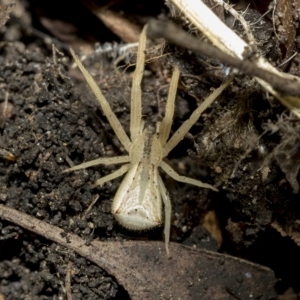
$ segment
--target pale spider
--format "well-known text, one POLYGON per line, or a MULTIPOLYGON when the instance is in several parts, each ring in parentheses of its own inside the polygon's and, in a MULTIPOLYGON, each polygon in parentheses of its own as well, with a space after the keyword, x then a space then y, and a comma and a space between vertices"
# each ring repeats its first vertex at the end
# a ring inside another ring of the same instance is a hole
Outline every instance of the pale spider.
POLYGON ((168 175, 178 181, 217 191, 212 185, 194 179, 179 175, 163 160, 168 154, 184 137, 203 112, 230 83, 232 79, 228 80, 211 94, 193 113, 169 139, 174 111, 174 106, 180 69, 176 66, 173 73, 166 105, 165 115, 161 124, 157 124, 156 128, 148 127, 144 128, 144 123, 142 119, 141 84, 145 61, 146 35, 146 26, 140 35, 136 67, 133 78, 131 96, 130 139, 127 135, 98 86, 72 50, 71 53, 93 92, 101 105, 102 109, 119 140, 129 154, 124 156, 110 157, 103 157, 69 168, 63 172, 72 171, 100 164, 105 165, 127 163, 112 173, 97 180, 94 186, 101 185, 118 177, 128 172, 119 187, 112 204, 112 212, 117 221, 123 226, 132 230, 143 230, 162 225, 162 201, 164 205, 164 214, 165 224, 164 229, 166 253, 169 257, 169 247, 171 215, 171 207, 170 198, 158 171, 158 167, 162 168, 168 175))

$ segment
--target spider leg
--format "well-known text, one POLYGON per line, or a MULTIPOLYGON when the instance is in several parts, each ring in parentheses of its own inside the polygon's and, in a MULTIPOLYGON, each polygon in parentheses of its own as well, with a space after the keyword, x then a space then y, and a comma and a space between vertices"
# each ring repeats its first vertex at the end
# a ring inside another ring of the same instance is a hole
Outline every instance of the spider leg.
POLYGON ((166 252, 168 258, 170 256, 169 245, 170 238, 171 222, 171 203, 170 198, 162 180, 160 176, 161 175, 158 175, 158 179, 159 187, 162 198, 164 205, 165 222, 164 226, 165 246, 166 252))
POLYGON ((166 157, 171 150, 181 141, 188 132, 190 129, 197 121, 201 115, 203 111, 205 111, 211 104, 221 93, 231 82, 233 80, 233 76, 228 79, 218 88, 214 90, 212 94, 207 98, 204 101, 192 114, 188 120, 186 120, 172 136, 168 141, 165 146, 164 149, 164 157, 166 157))
POLYGON ((77 165, 67 169, 62 172, 63 173, 90 167, 93 166, 101 164, 106 165, 124 163, 129 162, 130 159, 129 156, 117 156, 115 157, 103 157, 93 160, 77 165))
POLYGON ((114 131, 116 135, 126 150, 129 151, 131 143, 131 142, 120 122, 117 118, 115 114, 113 112, 108 102, 97 85, 93 78, 85 68, 81 62, 72 49, 70 49, 70 51, 77 65, 81 71, 97 99, 103 111, 114 131))
POLYGON ((131 109, 130 124, 130 128, 131 140, 133 141, 139 136, 142 129, 141 127, 142 117, 142 96, 141 83, 144 69, 145 59, 146 37, 147 24, 143 29, 142 33, 140 35, 137 56, 136 66, 133 77, 131 93, 131 109))
POLYGON ((130 164, 126 164, 122 166, 119 169, 112 173, 97 180, 94 185, 91 186, 91 188, 95 188, 96 186, 100 185, 100 186, 107 182, 112 180, 118 177, 119 177, 128 171, 130 167, 130 164))
POLYGON ((184 176, 179 175, 177 172, 166 163, 163 160, 160 165, 161 168, 171 177, 177 181, 194 185, 199 187, 212 189, 213 190, 217 192, 218 192, 218 189, 211 185, 206 183, 200 182, 202 181, 197 180, 184 176))
POLYGON ((179 68, 175 66, 172 77, 169 90, 165 111, 165 115, 161 123, 159 130, 159 139, 162 147, 164 147, 169 137, 173 120, 174 111, 175 105, 175 100, 176 96, 179 77, 180 73, 179 68))

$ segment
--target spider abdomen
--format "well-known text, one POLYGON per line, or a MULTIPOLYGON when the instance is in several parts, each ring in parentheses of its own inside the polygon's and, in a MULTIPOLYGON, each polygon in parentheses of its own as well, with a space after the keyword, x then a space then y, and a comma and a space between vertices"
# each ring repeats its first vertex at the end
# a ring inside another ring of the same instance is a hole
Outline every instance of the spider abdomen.
POLYGON ((129 229, 136 230, 143 230, 162 225, 162 204, 161 197, 158 186, 158 172, 157 167, 151 164, 143 164, 141 163, 132 165, 121 184, 117 192, 112 205, 112 212, 117 221, 123 226, 129 229))

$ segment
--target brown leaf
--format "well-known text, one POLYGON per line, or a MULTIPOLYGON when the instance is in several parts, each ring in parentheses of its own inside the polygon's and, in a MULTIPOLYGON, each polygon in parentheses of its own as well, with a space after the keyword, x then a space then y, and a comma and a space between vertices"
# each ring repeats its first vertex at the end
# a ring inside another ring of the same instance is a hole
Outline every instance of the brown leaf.
POLYGON ((296 29, 294 24, 293 13, 293 8, 290 0, 279 0, 276 6, 276 10, 273 22, 275 22, 276 30, 276 35, 279 39, 281 43, 285 46, 286 50, 284 60, 288 59, 292 55, 294 48, 295 39, 296 33, 296 29))
POLYGON ((164 244, 160 242, 105 242, 93 241, 90 245, 86 245, 85 241, 77 236, 70 233, 64 238, 64 230, 41 221, 33 217, 0 204, 0 214, 1 218, 19 225, 64 246, 86 258, 103 268, 117 279, 120 284, 128 291, 132 299, 186 299, 219 300, 234 299, 248 299, 250 295, 254 299, 269 299, 275 296, 274 286, 276 282, 273 272, 268 268, 226 255, 208 251, 196 249, 173 243, 170 246, 171 258, 167 260, 164 244))
POLYGON ((282 140, 280 144, 275 148, 274 152, 274 156, 277 162, 281 169, 285 174, 286 178, 292 186, 294 194, 298 194, 299 190, 299 184, 297 179, 298 173, 300 169, 300 141, 297 135, 286 135, 282 140))
POLYGON ((299 225, 295 222, 289 222, 292 224, 281 224, 277 221, 275 221, 271 223, 271 226, 275 229, 284 237, 289 236, 299 247, 300 245, 300 238, 299 225))
MULTIPOLYGON (((136 25, 125 16, 123 15, 108 9, 96 8, 93 7, 91 10, 93 14, 95 14, 105 25, 108 28, 115 34, 121 38, 125 43, 133 43, 139 41, 139 36, 141 32, 141 27, 136 25)), ((86 2, 83 3, 87 4, 86 2)))

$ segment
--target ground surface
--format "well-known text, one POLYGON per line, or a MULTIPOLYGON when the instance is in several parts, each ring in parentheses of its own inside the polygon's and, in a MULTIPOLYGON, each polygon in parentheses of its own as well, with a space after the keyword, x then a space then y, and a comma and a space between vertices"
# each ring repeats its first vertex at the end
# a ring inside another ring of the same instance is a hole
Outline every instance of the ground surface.
MULTIPOLYGON (((55 2, 47 9, 32 2, 19 3, 24 10, 18 17, 13 14, 3 31, 0 47, 0 202, 81 237, 88 243, 95 239, 103 241, 144 240, 148 241, 163 240, 162 228, 137 233, 126 230, 116 223, 110 211, 111 203, 122 178, 91 190, 90 184, 115 170, 115 166, 100 166, 65 174, 61 172, 70 166, 70 162, 77 164, 103 156, 125 155, 124 149, 116 137, 78 70, 72 67, 72 60, 66 50, 71 44, 76 50, 80 45, 89 50, 94 41, 107 42, 126 40, 124 32, 110 32, 109 21, 105 26, 95 17, 90 19, 92 31, 88 29, 89 22, 80 27, 71 13, 67 20, 61 15, 55 15, 55 2), (53 37, 54 32, 60 41, 55 44, 59 52, 53 60, 51 44, 46 38, 53 37), (92 201, 99 198, 89 213, 85 213, 92 201), (94 27, 104 28, 100 38, 94 27)), ((300 227, 300 206, 298 190, 300 157, 300 121, 276 100, 270 97, 250 78, 238 76, 233 84, 203 115, 187 136, 168 156, 168 163, 181 174, 213 184, 219 189, 219 193, 179 183, 162 174, 172 201, 172 218, 171 241, 199 248, 233 255, 271 268, 278 279, 275 288, 278 294, 295 295, 300 292, 300 227)), ((1 221, 0 262, 0 298, 9 299, 48 299, 65 296, 65 278, 68 264, 71 260, 73 270, 71 283, 73 299, 130 299, 128 292, 109 274, 94 264, 57 244, 6 221, 1 221)), ((168 86, 174 64, 178 65, 182 73, 176 103, 173 132, 226 76, 218 61, 171 46, 152 43, 147 51, 148 63, 144 73, 143 88, 143 113, 147 122, 153 123, 162 119, 168 86)), ((127 132, 129 128, 131 79, 135 61, 135 47, 122 54, 114 50, 100 54, 89 55, 84 63, 92 74, 127 132)), ((298 51, 297 42, 285 50, 274 34, 271 20, 267 16, 264 24, 254 30, 261 51, 278 66, 289 50, 298 51)), ((130 20, 133 28, 146 22, 149 16, 172 17, 167 8, 157 0, 151 10, 133 3, 124 10, 123 18, 130 20)), ((253 4, 248 12, 249 21, 259 19, 266 6, 253 4)), ((298 60, 294 59, 285 71, 298 75, 298 60)), ((123 2, 116 2, 110 9, 117 12, 123 2)), ((83 15, 91 12, 87 7, 83 15)), ((174 17, 179 25, 183 21, 174 17)), ((239 299, 230 294, 229 299, 239 299)), ((275 295, 270 293, 265 299, 275 295)), ((77 9, 74 3, 74 15, 77 9)), ((236 30, 241 31, 237 23, 236 30)))

